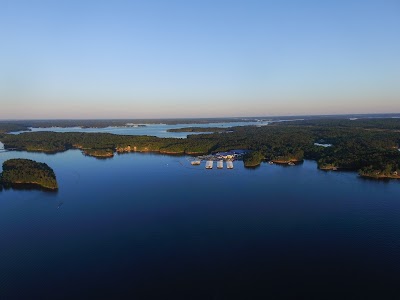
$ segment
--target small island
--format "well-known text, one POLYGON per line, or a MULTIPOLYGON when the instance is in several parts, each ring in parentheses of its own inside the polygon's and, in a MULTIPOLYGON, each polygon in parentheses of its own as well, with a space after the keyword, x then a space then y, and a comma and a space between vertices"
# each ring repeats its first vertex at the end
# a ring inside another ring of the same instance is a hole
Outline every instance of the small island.
POLYGON ((58 186, 55 174, 52 168, 51 168, 46 164, 27 159, 11 159, 3 162, 3 171, 0 175, 0 185, 1 185, 7 188, 10 187, 17 187, 26 185, 39 187, 50 190, 57 190, 58 186))

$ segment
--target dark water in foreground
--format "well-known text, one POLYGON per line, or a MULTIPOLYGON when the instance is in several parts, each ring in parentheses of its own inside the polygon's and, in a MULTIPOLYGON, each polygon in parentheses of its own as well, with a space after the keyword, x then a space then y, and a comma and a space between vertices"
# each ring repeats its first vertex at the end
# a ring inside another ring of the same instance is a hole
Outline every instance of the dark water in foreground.
POLYGON ((192 168, 185 157, 179 157, 145 154, 124 154, 105 161, 82 156, 78 150, 53 155, 17 152, 0 152, 0 163, 11 157, 27 157, 48 163, 56 172, 60 188, 57 193, 5 190, 0 193, 0 299, 125 299, 277 299, 281 298, 298 299, 366 299, 398 299, 400 292, 400 181, 382 182, 362 180, 355 173, 323 172, 317 170, 314 161, 295 167, 283 167, 266 164, 255 170, 244 169, 241 162, 236 162, 234 170, 205 170, 204 165, 192 168))

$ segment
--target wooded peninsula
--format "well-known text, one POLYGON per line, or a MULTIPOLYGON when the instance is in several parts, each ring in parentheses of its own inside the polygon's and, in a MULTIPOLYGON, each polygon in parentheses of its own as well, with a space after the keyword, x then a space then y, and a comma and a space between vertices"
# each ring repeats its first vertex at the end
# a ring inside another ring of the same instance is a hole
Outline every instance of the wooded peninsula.
MULTIPOLYGON (((326 119, 280 122, 272 123, 266 126, 247 126, 233 127, 228 129, 213 127, 200 129, 204 131, 211 131, 215 133, 190 135, 186 139, 172 138, 160 138, 152 136, 142 136, 120 135, 105 133, 77 133, 31 132, 15 135, 3 133, 0 137, 6 149, 54 153, 74 149, 81 149, 86 155, 102 157, 111 157, 115 153, 134 152, 156 152, 168 154, 182 154, 197 155, 237 149, 252 150, 244 159, 245 167, 256 167, 263 161, 270 161, 278 163, 300 162, 305 159, 317 160, 319 169, 328 170, 357 170, 361 176, 376 178, 400 178, 400 153, 399 149, 400 139, 400 118, 368 118, 352 120, 348 119, 326 119)), ((192 132, 199 129, 191 128, 192 132)), ((186 128, 180 131, 190 131, 186 128)))

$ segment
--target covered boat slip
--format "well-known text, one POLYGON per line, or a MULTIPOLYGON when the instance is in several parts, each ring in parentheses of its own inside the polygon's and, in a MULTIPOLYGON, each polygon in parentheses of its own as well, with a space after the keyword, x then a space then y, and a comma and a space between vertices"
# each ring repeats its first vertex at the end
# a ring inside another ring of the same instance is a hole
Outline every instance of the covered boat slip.
MULTIPOLYGON (((213 167, 214 162, 211 160, 210 160, 206 162, 206 164, 205 168, 208 169, 212 169, 213 167)), ((226 161, 227 169, 233 169, 233 162, 231 161, 226 161)), ((217 162, 217 169, 223 169, 223 160, 221 160, 217 162)))
POLYGON ((205 165, 206 169, 212 169, 213 167, 213 161, 210 160, 206 162, 206 167, 205 165))
POLYGON ((217 163, 217 167, 218 169, 222 169, 223 167, 223 160, 219 160, 217 163))
MULTIPOLYGON (((205 168, 208 169, 213 169, 214 165, 214 160, 209 158, 210 159, 206 160, 205 168)), ((217 166, 217 169, 223 169, 224 167, 224 160, 220 159, 221 160, 216 161, 217 166)), ((226 165, 227 169, 233 169, 233 161, 231 160, 226 160, 226 165)), ((198 159, 191 161, 191 165, 196 166, 201 164, 201 159, 198 159)))

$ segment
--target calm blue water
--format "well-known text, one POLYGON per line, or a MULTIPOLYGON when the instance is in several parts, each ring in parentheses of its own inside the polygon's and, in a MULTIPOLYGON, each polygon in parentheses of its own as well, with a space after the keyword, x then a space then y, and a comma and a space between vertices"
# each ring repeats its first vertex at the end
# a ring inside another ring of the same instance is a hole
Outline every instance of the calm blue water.
MULTIPOLYGON (((186 138, 188 133, 182 132, 167 132, 168 129, 184 128, 191 127, 197 127, 201 128, 212 127, 218 127, 227 128, 237 126, 242 126, 255 125, 260 126, 269 124, 266 122, 225 122, 223 123, 193 124, 178 124, 174 125, 158 124, 146 124, 146 127, 117 127, 95 128, 68 127, 64 128, 57 127, 45 128, 31 128, 31 131, 35 132, 40 131, 67 132, 95 132, 110 133, 122 135, 145 135, 161 137, 186 138)), ((201 132, 190 133, 191 134, 201 134, 201 132)), ((19 132, 14 132, 14 134, 18 134, 25 131, 19 132)))
POLYGON ((400 181, 385 182, 362 180, 354 173, 328 172, 318 171, 314 162, 307 161, 300 166, 286 167, 264 164, 256 169, 244 169, 241 162, 236 162, 233 170, 205 170, 204 166, 191 166, 186 157, 131 153, 104 160, 83 156, 77 149, 49 156, 39 153, 0 152, 0 163, 9 158, 24 157, 47 163, 56 171, 60 189, 56 192, 0 190, 0 299, 87 299, 91 298, 126 299, 261 299, 298 298, 314 299, 341 298, 364 299, 370 297, 377 299, 394 299, 399 295, 400 263, 400 181))

